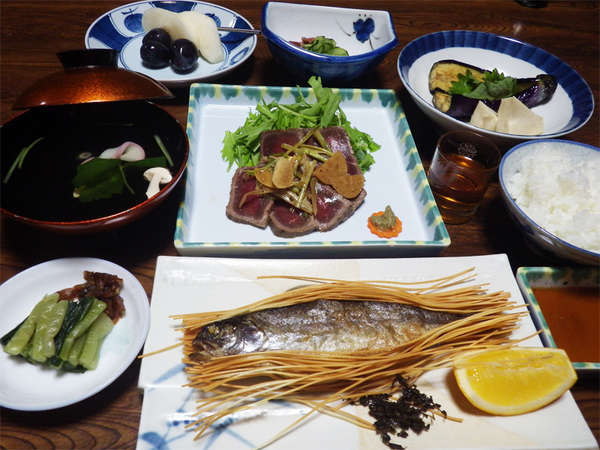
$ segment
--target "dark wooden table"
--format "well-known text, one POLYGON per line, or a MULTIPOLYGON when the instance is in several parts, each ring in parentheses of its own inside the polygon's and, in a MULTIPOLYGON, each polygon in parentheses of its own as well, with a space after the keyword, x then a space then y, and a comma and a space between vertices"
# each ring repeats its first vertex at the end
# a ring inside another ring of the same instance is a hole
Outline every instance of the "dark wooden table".
MULTIPOLYGON (((556 55, 576 70, 590 84, 597 106, 599 98, 599 3, 594 1, 550 1, 542 8, 529 8, 511 0, 371 0, 367 6, 371 8, 391 11, 400 45, 390 53, 376 71, 352 82, 350 87, 394 89, 400 97, 422 160, 428 165, 439 132, 412 101, 397 75, 396 61, 401 47, 421 35, 442 30, 463 29, 485 31, 512 37, 538 46, 556 55)), ((15 115, 12 107, 17 95, 41 77, 61 69, 55 52, 84 47, 84 35, 89 25, 101 14, 126 2, 92 0, 54 1, 36 0, 27 2, 3 0, 0 4, 1 122, 5 122, 15 115)), ((170 198, 147 218, 116 231, 90 237, 70 237, 43 233, 1 218, 0 283, 35 264, 60 257, 83 256, 104 258, 124 266, 138 278, 150 298, 157 255, 176 255, 173 240, 176 210, 184 190, 178 188, 170 198)), ((0 448, 134 448, 136 443, 143 394, 136 387, 140 364, 136 361, 110 386, 83 402, 51 412, 23 412, 0 409, 0 448)), ((527 247, 503 208, 497 183, 493 182, 476 217, 467 224, 447 226, 453 243, 441 256, 458 256, 507 253, 514 271, 520 266, 543 266, 553 264, 527 247)), ((259 38, 258 46, 251 59, 241 68, 219 81, 228 84, 293 86, 296 82, 274 63, 263 38, 259 38)), ((572 390, 578 404, 597 440, 600 435, 600 397, 598 375, 581 377, 572 390)), ((229 0, 218 3, 243 15, 259 28, 262 0, 229 0)), ((599 146, 599 115, 597 110, 586 125, 565 138, 599 146)), ((177 98, 162 105, 181 122, 185 124, 187 111, 187 88, 174 89, 177 98)), ((366 6, 365 1, 347 0, 343 2, 319 1, 320 4, 361 8, 366 6)))

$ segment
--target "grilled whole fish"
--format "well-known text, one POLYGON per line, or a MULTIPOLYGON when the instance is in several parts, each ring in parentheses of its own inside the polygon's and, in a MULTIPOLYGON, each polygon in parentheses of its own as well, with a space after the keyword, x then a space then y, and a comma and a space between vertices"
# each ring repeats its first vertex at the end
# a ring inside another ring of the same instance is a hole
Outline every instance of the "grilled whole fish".
POLYGON ((374 301, 352 301, 318 300, 290 306, 263 310, 206 325, 198 332, 192 344, 196 351, 191 356, 193 360, 204 361, 213 357, 274 350, 338 352, 390 349, 416 338, 428 331, 463 317, 462 315, 428 310, 407 305, 374 301))

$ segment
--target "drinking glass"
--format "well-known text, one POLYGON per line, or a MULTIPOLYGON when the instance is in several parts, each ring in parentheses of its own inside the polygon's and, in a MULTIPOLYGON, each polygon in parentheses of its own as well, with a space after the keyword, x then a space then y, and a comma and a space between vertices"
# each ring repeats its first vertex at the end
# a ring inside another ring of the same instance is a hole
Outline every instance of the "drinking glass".
POLYGON ((444 222, 450 224, 466 223, 476 212, 483 197, 491 178, 497 170, 501 157, 498 147, 488 138, 480 134, 469 131, 451 131, 442 135, 439 139, 428 174, 429 182, 444 222))

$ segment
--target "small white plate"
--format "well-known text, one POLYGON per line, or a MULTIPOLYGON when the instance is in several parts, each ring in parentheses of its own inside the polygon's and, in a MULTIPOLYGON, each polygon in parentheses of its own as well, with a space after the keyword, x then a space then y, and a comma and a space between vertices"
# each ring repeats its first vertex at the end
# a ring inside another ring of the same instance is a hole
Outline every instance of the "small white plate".
POLYGON ((0 350, 0 406, 18 410, 37 411, 59 408, 87 398, 106 387, 125 371, 136 357, 146 338, 150 323, 150 311, 148 299, 144 289, 135 276, 120 266, 105 260, 94 258, 64 258, 45 262, 32 267, 14 276, 0 286, 0 337, 10 331, 25 318, 44 295, 84 282, 83 275, 84 270, 114 274, 123 279, 123 288, 121 292, 125 308, 125 315, 115 326, 102 344, 98 368, 84 373, 65 373, 27 363, 0 350))
POLYGON ((251 56, 257 44, 257 35, 229 32, 219 32, 226 57, 222 63, 210 64, 199 57, 197 69, 189 73, 179 75, 170 67, 159 69, 150 69, 143 65, 140 56, 140 50, 144 33, 141 22, 144 11, 155 7, 159 7, 175 12, 194 10, 207 15, 216 21, 217 26, 252 29, 253 27, 248 20, 231 10, 210 3, 198 1, 181 1, 144 1, 127 4, 114 9, 97 18, 86 31, 85 40, 86 48, 108 48, 120 51, 118 65, 123 68, 147 75, 167 85, 184 85, 196 81, 214 79, 224 75, 239 66, 251 56))

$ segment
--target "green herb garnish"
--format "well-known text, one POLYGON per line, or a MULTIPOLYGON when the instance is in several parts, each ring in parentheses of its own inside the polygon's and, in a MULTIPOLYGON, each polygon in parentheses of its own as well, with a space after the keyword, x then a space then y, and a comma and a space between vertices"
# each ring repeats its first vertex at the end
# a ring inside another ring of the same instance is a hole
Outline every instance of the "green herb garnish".
POLYGON ((466 97, 483 100, 496 100, 513 96, 520 91, 517 85, 517 78, 508 77, 494 69, 493 71, 484 73, 483 81, 476 80, 469 69, 465 74, 458 74, 458 81, 453 81, 448 92, 451 94, 458 94, 466 97))
POLYGON ((336 40, 323 36, 317 36, 310 42, 303 42, 301 47, 306 50, 321 54, 336 56, 349 56, 348 52, 344 49, 337 46, 336 40))
POLYGON ((243 125, 234 131, 226 131, 221 152, 222 158, 229 164, 228 170, 235 164, 240 167, 257 165, 260 158, 260 136, 264 131, 273 130, 282 130, 290 128, 306 128, 336 126, 342 126, 348 135, 360 168, 364 173, 375 162, 371 153, 381 148, 369 135, 353 127, 340 107, 341 95, 332 91, 332 89, 323 87, 320 78, 312 76, 307 83, 312 87, 316 98, 316 103, 308 103, 298 86, 298 95, 295 103, 282 105, 274 101, 268 104, 262 98, 258 104, 255 112, 251 112, 243 125))
POLYGON ((161 151, 165 157, 167 162, 169 166, 173 166, 173 161, 162 140, 159 135, 154 135, 154 138, 161 151))
POLYGON ((21 169, 25 158, 30 150, 40 141, 45 137, 40 137, 32 142, 29 146, 23 148, 19 153, 13 162, 8 171, 3 181, 4 184, 8 183, 9 180, 13 173, 16 168, 21 169))
POLYGON ((95 200, 108 198, 122 193, 125 187, 134 195, 133 189, 129 185, 126 178, 126 171, 132 169, 143 169, 160 166, 167 167, 167 162, 165 157, 161 156, 128 163, 118 159, 107 159, 95 158, 78 166, 76 174, 72 181, 77 198, 83 202, 87 202, 95 200))

